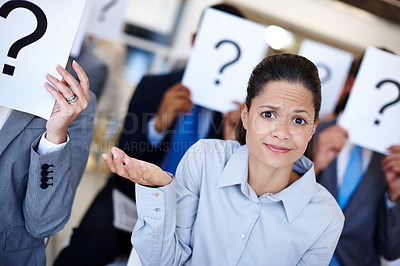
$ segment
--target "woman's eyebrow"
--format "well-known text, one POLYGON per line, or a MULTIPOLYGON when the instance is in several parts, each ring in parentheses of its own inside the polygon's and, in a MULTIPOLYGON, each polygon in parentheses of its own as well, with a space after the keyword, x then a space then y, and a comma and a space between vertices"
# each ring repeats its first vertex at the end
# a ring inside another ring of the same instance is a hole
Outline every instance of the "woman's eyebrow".
POLYGON ((310 113, 308 111, 300 109, 296 110, 293 111, 296 113, 305 113, 309 116, 311 117, 310 113))
POLYGON ((279 110, 282 108, 270 105, 263 105, 259 107, 262 108, 268 108, 274 110, 279 110))

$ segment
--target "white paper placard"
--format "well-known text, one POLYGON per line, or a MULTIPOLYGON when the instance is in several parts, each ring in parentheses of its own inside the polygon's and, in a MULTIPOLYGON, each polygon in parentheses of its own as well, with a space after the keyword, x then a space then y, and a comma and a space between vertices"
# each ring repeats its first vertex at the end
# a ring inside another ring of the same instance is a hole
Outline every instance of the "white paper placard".
POLYGON ((91 17, 88 25, 87 32, 99 38, 106 39, 113 41, 119 41, 122 33, 124 29, 125 21, 125 12, 127 5, 127 0, 97 0, 93 8, 91 17))
POLYGON ((327 45, 306 39, 303 40, 298 53, 311 61, 317 66, 321 82, 322 104, 321 102, 320 118, 334 111, 340 95, 345 83, 354 58, 352 53, 327 45))
POLYGON ((91 17, 92 12, 94 3, 95 3, 95 0, 86 0, 86 2, 77 32, 74 41, 71 51, 70 56, 74 57, 75 58, 79 57, 84 41, 86 37, 86 33, 88 24, 91 17))
POLYGON ((137 213, 136 203, 131 199, 117 189, 112 189, 113 212, 114 216, 113 223, 114 227, 121 230, 126 232, 131 233, 135 225, 138 218, 137 213))
POLYGON ((46 119, 50 117, 54 104, 54 99, 43 86, 46 81, 45 75, 49 73, 56 77, 61 78, 56 69, 57 64, 65 67, 85 3, 81 0, 56 0, 48 1, 44 0, 28 1, 8 1, 0 0, 0 13, 9 13, 5 18, 0 16, 0 34, 1 38, 0 47, 0 105, 10 108, 34 114, 46 119), (32 43, 15 49, 19 51, 15 59, 7 55, 9 51, 18 40, 36 31, 38 29, 44 29, 44 35, 32 43), (15 67, 13 74, 3 74, 5 64, 15 67), (24 7, 11 7, 9 3, 17 6, 21 5, 24 7))
POLYGON ((220 11, 214 9, 208 8, 204 13, 188 63, 186 67, 182 82, 186 86, 190 89, 193 102, 204 107, 224 113, 238 108, 232 101, 244 102, 246 95, 247 83, 251 73, 254 68, 266 55, 268 48, 264 38, 266 27, 251 21, 220 11))
POLYGON ((373 47, 368 47, 364 56, 358 73, 343 114, 339 120, 339 124, 349 132, 349 141, 356 144, 380 153, 386 153, 386 149, 392 145, 400 145, 400 121, 399 117, 400 111, 400 57, 373 47))

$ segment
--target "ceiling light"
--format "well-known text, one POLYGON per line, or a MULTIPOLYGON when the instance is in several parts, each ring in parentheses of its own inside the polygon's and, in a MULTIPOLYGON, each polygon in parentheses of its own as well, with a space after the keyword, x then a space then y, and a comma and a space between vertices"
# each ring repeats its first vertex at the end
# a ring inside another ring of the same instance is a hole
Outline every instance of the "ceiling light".
POLYGON ((268 26, 265 32, 265 40, 268 45, 272 48, 276 50, 279 50, 290 46, 295 42, 295 38, 294 34, 280 27, 275 25, 270 25, 272 26, 268 26))

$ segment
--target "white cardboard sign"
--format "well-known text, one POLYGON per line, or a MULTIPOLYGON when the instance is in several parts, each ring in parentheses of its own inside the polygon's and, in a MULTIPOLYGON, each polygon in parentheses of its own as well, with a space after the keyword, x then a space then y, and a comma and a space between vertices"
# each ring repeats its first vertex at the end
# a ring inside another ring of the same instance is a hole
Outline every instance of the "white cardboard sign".
POLYGON ((70 56, 74 57, 75 58, 79 57, 86 36, 87 26, 92 13, 93 7, 95 3, 95 0, 86 0, 86 4, 85 5, 77 32, 74 41, 71 51, 70 56))
POLYGON ((321 83, 322 100, 320 114, 320 118, 334 111, 341 92, 345 83, 354 58, 351 53, 331 46, 306 39, 302 41, 298 54, 303 56, 310 60, 317 66, 321 83))
POLYGON ((343 114, 338 123, 349 132, 349 141, 353 143, 383 154, 387 153, 386 149, 392 145, 400 145, 400 139, 400 57, 373 47, 368 47, 366 51, 343 114))
POLYGON ((204 107, 224 113, 238 108, 232 101, 243 102, 246 96, 247 83, 251 73, 254 68, 266 55, 268 47, 265 41, 265 31, 266 27, 251 21, 223 12, 214 9, 208 8, 205 12, 197 34, 195 42, 182 80, 183 84, 190 89, 193 102, 204 107))
POLYGON ((48 1, 44 0, 28 1, 8 1, 0 0, 0 34, 1 38, 0 47, 0 105, 10 108, 34 114, 46 119, 50 117, 55 101, 45 88, 46 74, 48 73, 60 79, 61 77, 56 70, 56 65, 65 66, 69 55, 85 2, 81 0, 56 0, 48 1), (28 42, 21 41, 26 36, 30 36, 28 42))
POLYGON ((95 36, 99 38, 107 39, 113 41, 119 41, 122 33, 124 29, 125 21, 125 11, 127 7, 127 0, 96 0, 96 2, 93 6, 91 17, 89 21, 87 31, 95 36))

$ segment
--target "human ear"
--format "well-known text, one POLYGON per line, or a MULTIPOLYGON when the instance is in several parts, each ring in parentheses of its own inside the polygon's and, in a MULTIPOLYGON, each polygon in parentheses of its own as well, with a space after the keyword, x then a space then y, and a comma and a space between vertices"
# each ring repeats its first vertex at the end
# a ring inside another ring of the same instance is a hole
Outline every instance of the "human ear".
POLYGON ((320 117, 319 119, 318 117, 314 123, 313 128, 312 130, 310 140, 311 138, 314 134, 317 127, 320 121, 320 117))
POLYGON ((246 103, 243 103, 241 106, 241 118, 243 126, 243 127, 246 131, 248 128, 248 109, 246 103))

